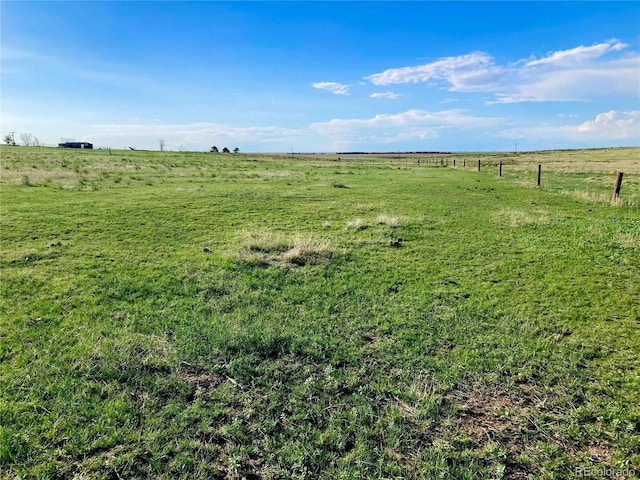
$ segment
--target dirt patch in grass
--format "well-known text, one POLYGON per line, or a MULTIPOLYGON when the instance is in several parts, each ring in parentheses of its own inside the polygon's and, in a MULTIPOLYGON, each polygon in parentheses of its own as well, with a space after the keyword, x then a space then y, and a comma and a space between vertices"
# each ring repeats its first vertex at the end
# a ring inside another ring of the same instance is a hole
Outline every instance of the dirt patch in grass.
POLYGON ((217 373, 206 370, 197 366, 183 365, 177 371, 178 378, 184 382, 195 387, 200 390, 205 391, 215 388, 229 380, 225 377, 217 373))
POLYGON ((517 433, 519 437, 523 427, 526 423, 526 416, 530 407, 523 405, 524 401, 499 391, 492 395, 485 395, 479 392, 465 392, 461 399, 461 409, 453 424, 460 430, 468 434, 473 438, 481 439, 485 438, 490 440, 509 443, 512 434, 517 433))
POLYGON ((396 338, 391 335, 389 335, 376 331, 370 330, 362 333, 362 339, 366 346, 365 348, 369 349, 375 352, 377 352, 382 345, 386 344, 391 344, 396 342, 396 338))
POLYGON ((599 463, 608 463, 611 459, 613 454, 610 448, 605 446, 599 445, 590 445, 586 447, 586 453, 588 453, 591 458, 595 460, 599 463))
POLYGON ((433 443, 436 447, 441 444, 471 451, 501 472, 498 478, 513 479, 527 479, 537 477, 542 471, 536 460, 551 455, 566 456, 573 464, 604 465, 610 464, 614 455, 614 448, 597 442, 595 438, 587 445, 558 434, 560 429, 567 428, 558 423, 561 418, 558 413, 563 409, 560 397, 543 393, 535 385, 521 384, 510 391, 499 387, 495 388, 477 384, 470 384, 444 395, 443 403, 454 408, 455 413, 435 428, 433 443))
POLYGON ((457 412, 450 418, 436 429, 437 437, 433 444, 439 442, 474 451, 478 456, 495 465, 496 471, 501 471, 500 478, 513 479, 533 478, 539 471, 537 466, 522 463, 521 457, 530 457, 534 446, 524 439, 538 437, 546 433, 540 431, 534 418, 549 415, 543 394, 538 393, 534 387, 527 385, 519 386, 519 392, 509 392, 502 389, 470 384, 461 389, 445 395, 445 402, 457 408, 457 412))

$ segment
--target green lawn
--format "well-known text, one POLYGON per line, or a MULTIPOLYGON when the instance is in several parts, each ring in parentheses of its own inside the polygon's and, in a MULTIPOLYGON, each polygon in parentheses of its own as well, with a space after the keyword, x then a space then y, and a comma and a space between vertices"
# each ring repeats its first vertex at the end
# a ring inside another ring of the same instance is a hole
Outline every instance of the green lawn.
POLYGON ((565 479, 610 472, 627 479, 640 477, 640 149, 627 149, 449 156, 449 167, 414 159, 303 158, 167 152, 97 151, 1 147, 0 201, 0 478, 327 478, 549 478, 565 479), (616 170, 625 170, 621 202, 609 204, 616 170), (543 188, 535 188, 535 166, 543 164, 543 188), (500 179, 495 162, 506 162, 500 179))

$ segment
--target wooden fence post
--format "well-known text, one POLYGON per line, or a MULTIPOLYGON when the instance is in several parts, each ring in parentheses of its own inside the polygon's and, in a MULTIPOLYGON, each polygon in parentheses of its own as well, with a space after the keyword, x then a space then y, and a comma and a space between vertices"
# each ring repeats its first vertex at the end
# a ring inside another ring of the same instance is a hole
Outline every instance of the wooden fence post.
POLYGON ((481 168, 481 160, 479 159, 478 158, 477 171, 480 172, 481 168))
POLYGON ((499 176, 502 177, 502 171, 503 163, 504 162, 500 161, 499 166, 499 176))
POLYGON ((623 176, 623 171, 622 173, 621 171, 617 173, 616 182, 614 186, 614 189, 611 201, 612 204, 616 204, 619 199, 621 187, 623 176))
POLYGON ((466 168, 466 159, 467 158, 463 159, 463 168, 466 168))
POLYGON ((455 169, 456 165, 456 160, 454 157, 453 162, 453 166, 455 169))
POLYGON ((537 178, 537 187, 540 187, 541 183, 541 164, 538 165, 537 178))

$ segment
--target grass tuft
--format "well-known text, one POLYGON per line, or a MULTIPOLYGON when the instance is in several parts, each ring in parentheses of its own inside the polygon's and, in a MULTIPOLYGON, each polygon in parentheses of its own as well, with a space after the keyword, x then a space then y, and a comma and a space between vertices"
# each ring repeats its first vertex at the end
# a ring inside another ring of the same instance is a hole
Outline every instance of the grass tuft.
POLYGON ((173 346, 165 338, 155 335, 148 335, 131 332, 123 332, 118 337, 100 339, 91 353, 89 360, 82 363, 80 369, 84 368, 102 378, 129 378, 144 375, 145 373, 164 372, 170 371, 175 352, 173 346))
POLYGON ((400 226, 400 225, 399 221, 397 217, 392 217, 384 214, 380 214, 376 219, 376 223, 379 225, 384 225, 388 226, 392 228, 396 228, 400 226))
POLYGON ((238 253, 238 257, 243 263, 262 265, 298 266, 311 265, 331 261, 334 255, 329 242, 299 235, 288 237, 284 235, 270 232, 263 232, 256 234, 248 234, 244 245, 238 253))
POLYGON ((547 225, 550 223, 548 212, 540 209, 533 211, 528 211, 510 208, 505 209, 501 209, 494 214, 494 218, 501 223, 505 223, 512 227, 520 227, 532 225, 542 226, 547 225))
POLYGON ((364 220, 360 218, 355 218, 357 219, 347 221, 346 226, 347 230, 356 230, 354 231, 362 230, 368 227, 364 220))
POLYGON ((319 242, 313 239, 299 237, 294 239, 290 248, 281 255, 280 260, 282 263, 300 266, 311 264, 311 265, 324 262, 329 261, 333 258, 333 251, 331 250, 328 242, 319 242))
POLYGON ((561 193, 589 203, 593 203, 610 204, 614 206, 629 208, 638 207, 640 206, 640 198, 637 196, 627 196, 623 195, 619 197, 614 201, 612 201, 612 193, 600 193, 582 190, 562 190, 561 193))

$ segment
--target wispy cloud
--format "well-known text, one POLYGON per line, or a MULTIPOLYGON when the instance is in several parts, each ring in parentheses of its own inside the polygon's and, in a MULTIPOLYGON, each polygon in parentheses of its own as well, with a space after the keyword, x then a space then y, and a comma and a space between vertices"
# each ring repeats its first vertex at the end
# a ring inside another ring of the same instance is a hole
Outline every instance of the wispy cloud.
POLYGON ((2 62, 11 61, 27 61, 48 62, 52 61, 52 56, 41 54, 32 50, 22 49, 24 48, 17 48, 9 44, 5 44, 0 52, 0 58, 2 62))
POLYGON ((595 62, 586 62, 580 65, 559 68, 558 65, 540 64, 541 67, 525 68, 514 74, 509 85, 504 85, 501 90, 495 92, 495 101, 488 103, 514 103, 530 101, 536 102, 547 101, 589 101, 599 97, 614 95, 625 95, 636 97, 640 96, 640 87, 638 83, 638 71, 640 71, 640 56, 636 56, 595 62))
POLYGON ((400 95, 391 91, 387 91, 385 92, 376 92, 371 94, 369 98, 379 98, 396 99, 400 97, 400 95))
POLYGON ((605 42, 587 47, 583 46, 579 46, 572 49, 555 51, 540 59, 531 59, 524 64, 528 67, 540 65, 559 65, 564 67, 572 65, 580 65, 587 61, 599 58, 605 54, 610 52, 623 50, 629 46, 614 39, 605 42))
POLYGON ((78 81, 99 86, 116 87, 125 90, 131 90, 145 92, 154 91, 171 92, 173 87, 166 86, 152 76, 143 74, 128 66, 92 58, 85 58, 80 62, 71 62, 61 52, 54 55, 45 54, 32 50, 16 48, 11 45, 3 45, 1 56, 3 74, 22 72, 31 75, 54 75, 69 81, 78 81))
POLYGON ((638 72, 640 68, 640 55, 636 52, 620 55, 629 46, 615 39, 590 46, 579 46, 571 49, 554 51, 539 59, 533 58, 523 59, 501 66, 487 52, 475 52, 458 56, 447 57, 422 65, 389 69, 364 78, 376 85, 386 85, 416 83, 434 84, 453 92, 482 92, 494 94, 494 100, 487 103, 504 103, 554 101, 586 101, 602 95, 621 94, 640 96, 640 88, 638 84, 638 72))
POLYGON ((500 122, 500 118, 490 117, 481 117, 470 115, 461 110, 451 110, 432 112, 416 109, 394 114, 378 114, 373 117, 364 119, 335 119, 310 125, 311 131, 324 136, 329 137, 332 148, 339 149, 347 148, 353 145, 388 144, 410 140, 421 140, 437 138, 446 130, 457 129, 481 129, 500 122))
POLYGON ((184 124, 141 124, 137 123, 92 125, 87 128, 88 133, 83 136, 82 140, 91 141, 99 145, 130 145, 139 148, 156 148, 158 139, 162 138, 166 140, 168 148, 174 148, 178 146, 210 146, 218 144, 233 146, 239 145, 266 146, 272 145, 277 146, 288 145, 292 142, 298 142, 304 134, 302 130, 271 126, 234 126, 217 123, 200 122, 184 124))
POLYGON ((317 82, 312 84, 312 87, 318 89, 328 91, 336 95, 349 95, 349 85, 335 82, 317 82))
POLYGON ((312 128, 321 131, 339 131, 342 127, 357 126, 364 126, 387 127, 391 126, 404 128, 408 126, 423 125, 442 127, 465 126, 469 126, 476 125, 480 122, 489 122, 493 124, 500 119, 493 117, 483 117, 468 115, 462 110, 456 109, 433 112, 417 109, 413 109, 407 111, 395 114, 378 114, 371 118, 365 119, 335 119, 325 122, 320 122, 312 124, 312 128))

